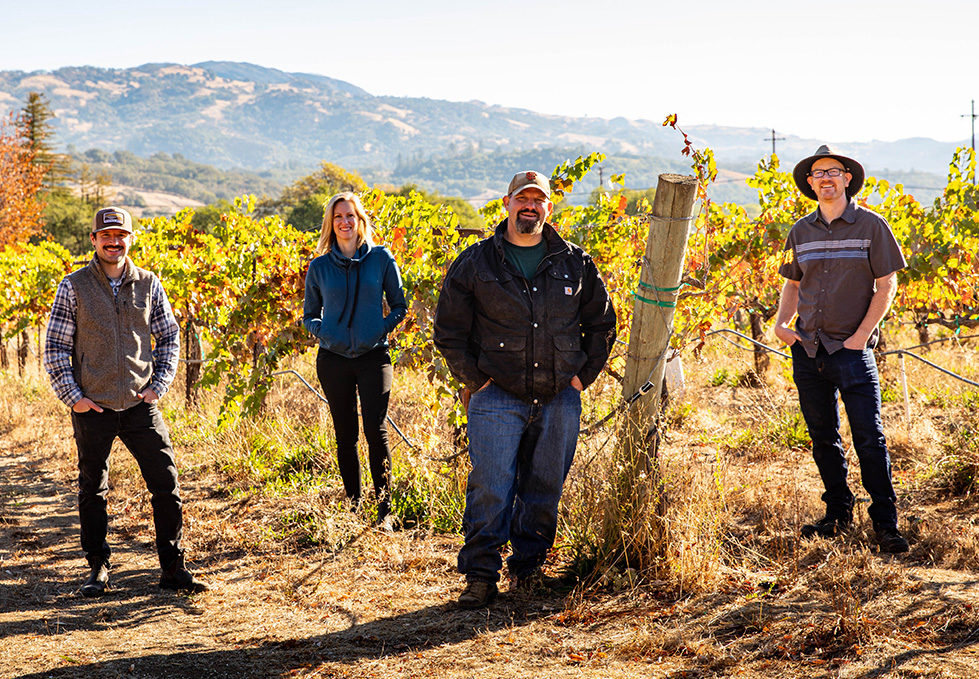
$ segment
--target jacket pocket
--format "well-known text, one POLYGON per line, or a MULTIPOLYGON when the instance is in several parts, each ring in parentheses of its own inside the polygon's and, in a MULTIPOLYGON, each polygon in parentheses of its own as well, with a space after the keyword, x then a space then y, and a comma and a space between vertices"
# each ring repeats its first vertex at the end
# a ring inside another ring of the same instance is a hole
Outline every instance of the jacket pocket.
POLYGON ((497 385, 512 393, 520 395, 526 390, 526 336, 484 336, 480 345, 480 352, 477 364, 480 370, 490 376, 497 385))
POLYGON ((554 339, 555 357, 554 367, 556 384, 563 384, 577 374, 584 365, 587 359, 585 352, 581 348, 581 335, 555 335, 554 339))
POLYGON ((582 280, 580 274, 567 267, 552 267, 548 272, 546 300, 547 304, 546 310, 549 330, 556 336, 569 335, 576 330, 580 330, 580 313, 582 280))

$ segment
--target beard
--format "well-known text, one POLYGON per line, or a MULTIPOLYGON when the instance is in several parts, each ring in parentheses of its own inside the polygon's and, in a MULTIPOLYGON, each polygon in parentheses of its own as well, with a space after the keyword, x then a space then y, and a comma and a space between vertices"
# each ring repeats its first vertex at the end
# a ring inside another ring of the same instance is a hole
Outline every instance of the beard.
POLYGON ((538 232, 542 227, 543 221, 538 214, 521 213, 516 216, 515 227, 517 232, 523 234, 532 234, 538 232))

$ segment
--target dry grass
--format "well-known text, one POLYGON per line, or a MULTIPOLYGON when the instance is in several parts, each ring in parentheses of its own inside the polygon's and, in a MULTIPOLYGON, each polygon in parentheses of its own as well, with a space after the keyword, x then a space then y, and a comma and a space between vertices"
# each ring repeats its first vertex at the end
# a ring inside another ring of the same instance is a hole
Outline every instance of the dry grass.
MULTIPOLYGON (((979 634, 979 581, 973 571, 979 553, 974 474, 979 470, 979 397, 915 361, 907 364, 912 411, 906 422, 895 359, 882 366, 885 424, 893 461, 902 525, 913 542, 910 555, 878 555, 863 502, 859 502, 855 529, 839 540, 799 541, 798 526, 821 514, 820 483, 810 456, 787 364, 776 358, 762 388, 737 386, 752 357, 716 340, 698 357, 684 356, 688 393, 666 413, 670 427, 659 449, 666 513, 655 521, 606 504, 619 461, 613 425, 582 440, 562 504, 559 537, 548 569, 584 579, 573 591, 527 602, 505 597, 489 611, 461 613, 452 604, 462 582, 454 570, 467 464, 459 457, 425 377, 397 371, 392 417, 414 445, 395 446, 396 506, 407 528, 390 536, 372 529, 370 507, 355 515, 346 507, 332 452, 332 430, 326 408, 293 378, 282 378, 262 418, 216 430, 217 396, 204 394, 196 407, 185 407, 178 384, 166 402, 183 479, 187 548, 199 571, 218 586, 203 596, 167 598, 155 593, 150 503, 133 461, 121 448, 112 455, 112 538, 119 542, 118 593, 102 601, 80 600, 72 593, 81 572, 75 548, 73 445, 65 414, 38 377, 0 377, 0 427, 5 478, 0 483, 0 622, 6 629, 0 676, 151 676, 165 666, 171 676, 713 677, 963 677, 979 675, 974 653, 979 634), (628 531, 655 525, 659 537, 657 569, 595 569, 602 526, 611 511, 628 531)), ((978 371, 974 349, 939 346, 928 358, 975 378, 978 371)), ((584 420, 589 423, 609 411, 618 387, 609 380, 588 391, 584 420)), ((293 366, 315 384, 308 356, 293 366)), ((850 487, 865 498, 854 461, 850 487)))

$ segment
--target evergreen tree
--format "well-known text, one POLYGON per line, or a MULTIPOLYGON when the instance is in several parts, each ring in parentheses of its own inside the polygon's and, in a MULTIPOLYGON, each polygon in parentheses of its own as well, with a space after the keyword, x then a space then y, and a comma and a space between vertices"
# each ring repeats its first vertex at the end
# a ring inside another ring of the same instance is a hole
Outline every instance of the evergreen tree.
POLYGON ((44 186, 49 189, 62 184, 69 175, 69 162, 66 156, 55 152, 53 143, 54 131, 51 121, 55 116, 45 95, 38 92, 29 92, 25 106, 21 111, 18 122, 27 142, 34 154, 34 163, 44 168, 45 173, 44 186))

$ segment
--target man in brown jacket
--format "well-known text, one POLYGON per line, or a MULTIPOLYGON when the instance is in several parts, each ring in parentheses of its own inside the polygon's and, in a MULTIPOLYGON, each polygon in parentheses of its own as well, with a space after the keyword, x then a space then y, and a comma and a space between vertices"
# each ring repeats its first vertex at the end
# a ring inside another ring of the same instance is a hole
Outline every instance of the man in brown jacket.
POLYGON ((96 253, 87 266, 65 277, 58 286, 46 334, 44 362, 57 396, 69 406, 78 453, 81 544, 92 572, 79 591, 86 597, 103 595, 108 583, 110 549, 107 537, 108 454, 117 435, 136 458, 151 495, 158 553, 162 572, 160 588, 200 593, 208 588, 186 569, 181 545, 182 509, 177 473, 168 430, 157 405, 175 377, 179 351, 179 327, 158 277, 135 266, 127 255, 134 239, 131 214, 121 208, 109 207, 95 213, 90 238, 96 253))

